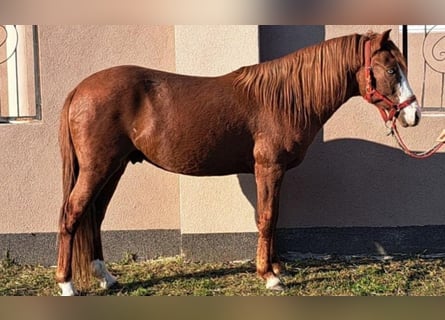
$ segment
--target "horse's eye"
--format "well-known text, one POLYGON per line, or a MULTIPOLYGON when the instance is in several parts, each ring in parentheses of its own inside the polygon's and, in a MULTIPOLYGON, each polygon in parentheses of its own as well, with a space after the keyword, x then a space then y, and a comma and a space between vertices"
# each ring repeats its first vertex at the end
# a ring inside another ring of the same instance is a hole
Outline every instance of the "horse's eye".
POLYGON ((395 69, 391 68, 389 69, 387 69, 387 73, 391 75, 395 74, 395 69))

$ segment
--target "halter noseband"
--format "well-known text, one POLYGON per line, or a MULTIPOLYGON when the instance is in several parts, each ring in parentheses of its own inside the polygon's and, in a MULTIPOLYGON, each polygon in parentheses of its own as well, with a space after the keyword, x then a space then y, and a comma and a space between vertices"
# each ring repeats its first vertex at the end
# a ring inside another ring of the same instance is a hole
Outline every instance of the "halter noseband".
POLYGON ((413 95, 406 100, 398 104, 395 103, 390 99, 378 91, 372 84, 372 77, 371 54, 371 41, 367 40, 365 43, 365 50, 364 54, 365 60, 366 90, 365 99, 370 103, 374 104, 378 109, 385 123, 392 121, 397 118, 401 110, 408 106, 412 103, 417 100, 415 95, 413 95), (375 105, 372 101, 373 97, 380 99, 391 108, 389 111, 384 108, 380 106, 375 105))

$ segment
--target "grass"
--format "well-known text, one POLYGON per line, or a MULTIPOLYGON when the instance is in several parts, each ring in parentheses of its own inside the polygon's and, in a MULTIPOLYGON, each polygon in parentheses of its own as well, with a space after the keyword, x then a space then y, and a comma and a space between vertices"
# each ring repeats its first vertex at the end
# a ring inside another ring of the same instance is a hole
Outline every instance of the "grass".
MULTIPOLYGON (((426 259, 419 257, 411 257, 383 262, 368 258, 316 260, 307 259, 285 263, 285 275, 281 276, 287 288, 284 292, 267 291, 264 287, 264 283, 256 277, 254 263, 250 261, 225 263, 201 263, 191 262, 179 257, 140 262, 136 262, 127 257, 120 262, 108 264, 109 270, 118 277, 119 284, 109 290, 103 290, 94 285, 80 294, 86 295, 138 296, 167 295, 180 296, 184 295, 205 296, 223 295, 236 296, 262 296, 269 295, 282 296, 291 295, 314 296, 350 296, 387 295, 437 296, 445 294, 445 259, 426 259)), ((11 295, 26 295, 39 296, 58 295, 59 291, 54 281, 55 268, 38 266, 19 265, 8 256, 0 262, 0 296, 11 295)))

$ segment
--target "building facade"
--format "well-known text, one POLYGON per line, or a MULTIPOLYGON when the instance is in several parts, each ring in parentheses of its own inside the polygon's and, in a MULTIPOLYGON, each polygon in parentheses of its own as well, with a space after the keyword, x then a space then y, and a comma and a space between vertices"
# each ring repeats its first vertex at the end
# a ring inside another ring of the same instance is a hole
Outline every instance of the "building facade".
MULTIPOLYGON (((2 154, 0 164, 0 252, 24 263, 54 264, 56 259, 56 240, 58 217, 61 204, 61 161, 58 149, 58 131, 60 111, 66 96, 80 81, 92 73, 115 65, 134 64, 183 74, 204 75, 220 75, 247 65, 274 58, 302 47, 334 37, 357 32, 392 30, 391 39, 402 48, 402 38, 408 39, 409 80, 418 98, 421 94, 425 109, 421 124, 415 128, 400 130, 413 150, 423 150, 430 147, 445 125, 442 63, 430 62, 442 46, 440 34, 443 30, 430 26, 414 26, 404 35, 400 25, 374 26, 340 25, 298 26, 213 25, 207 26, 45 26, 4 28, 0 36, 9 34, 9 47, 0 48, 0 149, 2 154), (11 51, 17 52, 15 67, 8 66, 11 51), (12 79, 11 70, 15 70, 22 81, 12 79), (28 47, 20 47, 24 41, 28 47)), ((375 109, 359 96, 347 102, 329 121, 317 137, 302 165, 288 172, 282 188, 278 246, 283 255, 299 252, 338 254, 359 254, 430 253, 445 252, 445 164, 445 156, 441 153, 430 159, 421 161, 408 158, 396 146, 375 109)), ((255 207, 256 199, 254 179, 252 175, 236 175, 221 177, 191 177, 169 173, 145 163, 128 166, 109 207, 103 226, 105 259, 118 260, 127 254, 135 254, 142 259, 183 254, 188 258, 198 260, 229 260, 254 258, 256 243, 255 207)))

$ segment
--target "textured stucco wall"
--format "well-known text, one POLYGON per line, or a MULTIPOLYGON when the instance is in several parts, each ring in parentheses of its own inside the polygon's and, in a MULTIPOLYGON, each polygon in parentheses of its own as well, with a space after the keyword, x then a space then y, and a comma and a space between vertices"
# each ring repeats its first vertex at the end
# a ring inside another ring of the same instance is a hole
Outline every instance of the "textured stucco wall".
MULTIPOLYGON (((138 64, 170 71, 175 70, 174 39, 174 28, 170 26, 58 26, 39 26, 41 84, 43 121, 30 124, 10 125, 0 125, 0 149, 2 153, 0 165, 0 204, 0 233, 20 233, 53 232, 57 230, 58 213, 61 202, 61 163, 58 150, 57 137, 60 109, 67 94, 81 80, 92 73, 111 66, 121 64, 138 64)), ((104 225, 104 229, 124 230, 129 229, 179 229, 178 200, 179 178, 150 166, 130 165, 120 184, 111 204, 104 225)))
MULTIPOLYGON (((207 178, 180 176, 180 187, 181 229, 183 234, 190 233, 246 232, 256 231, 255 220, 255 211, 252 205, 243 193, 237 176, 233 175, 225 177, 211 177, 207 178)), ((258 63, 259 54, 258 47, 258 26, 203 26, 176 26, 176 70, 180 73, 202 75, 221 75, 237 69, 242 66, 258 63)), ((246 176, 245 178, 253 182, 253 176, 246 176)))
MULTIPOLYGON (((79 81, 95 71, 118 64, 137 64, 158 69, 196 75, 219 75, 259 61, 260 51, 269 55, 318 40, 320 36, 329 38, 354 32, 379 31, 393 28, 392 39, 399 43, 398 26, 317 26, 317 35, 301 34, 311 28, 279 27, 283 35, 280 49, 277 42, 261 43, 258 26, 226 26, 222 25, 200 26, 105 26, 39 26, 41 82, 43 121, 28 124, 0 125, 0 149, 2 153, 0 165, 0 234, 56 232, 61 196, 61 167, 57 138, 60 110, 66 95, 79 81), (288 46, 287 41, 296 41, 288 46)), ((283 185, 279 226, 285 229, 323 227, 337 228, 352 227, 383 227, 445 225, 443 210, 443 191, 445 187, 445 155, 441 153, 430 160, 420 161, 410 159, 399 150, 385 128, 376 109, 358 97, 352 99, 337 112, 321 131, 301 166, 288 172, 283 185)), ((192 249, 198 239, 192 235, 219 234, 251 234, 256 232, 255 219, 256 191, 252 175, 200 178, 174 175, 146 164, 129 165, 110 205, 104 224, 104 230, 175 230, 191 237, 183 237, 182 242, 192 249)), ((412 149, 423 150, 430 146, 437 135, 445 126, 445 116, 425 115, 419 127, 400 130, 412 149)), ((232 237, 234 249, 244 239, 244 249, 250 253, 256 237, 232 237)), ((421 80, 420 70, 410 70, 409 77, 416 90, 421 80)), ((203 245, 207 246, 209 240, 203 236, 203 245)), ((178 236, 178 249, 181 241, 178 236)))

